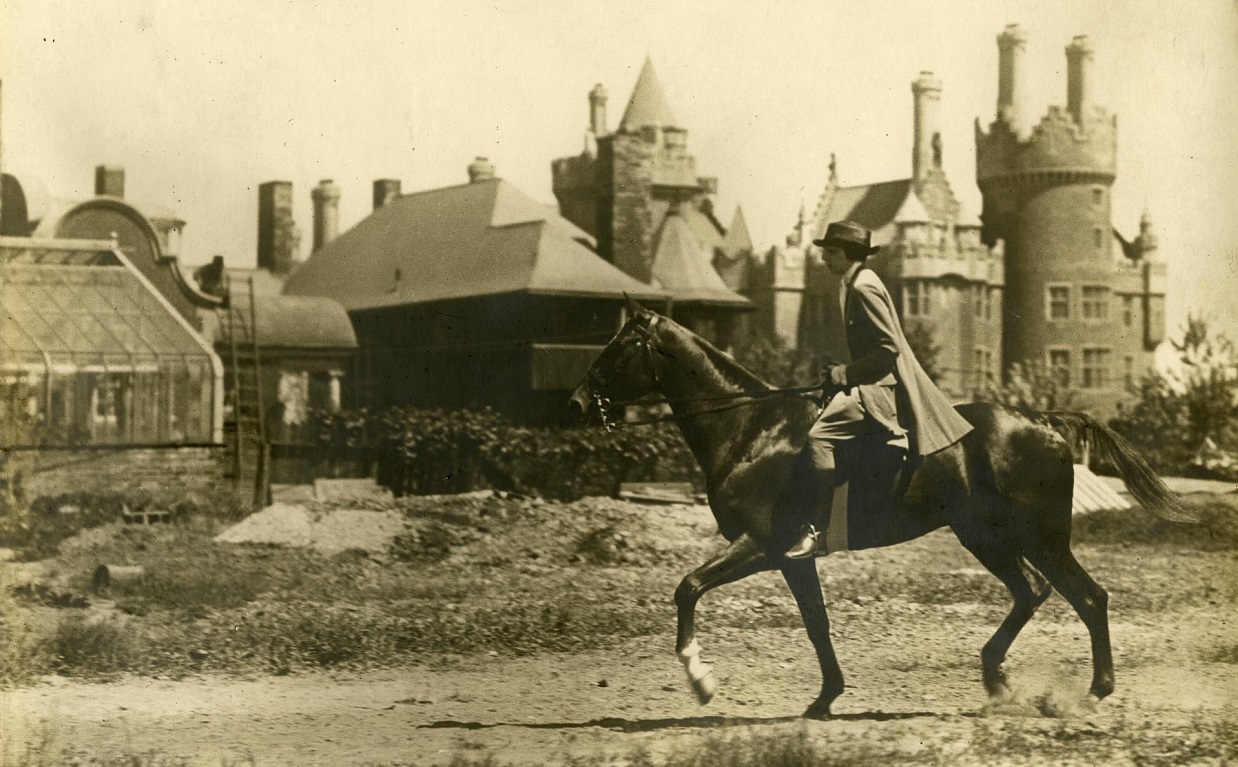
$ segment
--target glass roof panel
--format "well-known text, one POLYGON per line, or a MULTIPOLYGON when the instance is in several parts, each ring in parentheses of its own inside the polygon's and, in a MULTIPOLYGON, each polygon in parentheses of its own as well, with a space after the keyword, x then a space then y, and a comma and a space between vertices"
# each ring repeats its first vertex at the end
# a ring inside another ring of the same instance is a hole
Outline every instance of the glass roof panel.
POLYGON ((55 364, 100 365, 105 359, 108 367, 147 366, 157 361, 208 364, 210 358, 197 337, 139 277, 104 250, 102 254, 83 249, 12 247, 0 246, 0 349, 7 360, 21 360, 55 364))

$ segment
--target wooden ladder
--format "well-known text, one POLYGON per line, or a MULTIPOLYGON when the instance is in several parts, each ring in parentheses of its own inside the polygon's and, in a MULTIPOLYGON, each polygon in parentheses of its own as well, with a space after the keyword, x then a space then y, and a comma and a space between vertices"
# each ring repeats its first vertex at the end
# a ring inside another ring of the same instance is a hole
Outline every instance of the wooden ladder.
POLYGON ((248 311, 238 304, 229 278, 228 332, 231 358, 231 386, 235 432, 232 461, 234 485, 239 498, 246 477, 252 473, 253 481, 253 504, 260 508, 268 505, 270 493, 269 472, 270 448, 266 427, 263 397, 261 357, 257 333, 256 306, 253 277, 247 279, 248 295, 248 311))

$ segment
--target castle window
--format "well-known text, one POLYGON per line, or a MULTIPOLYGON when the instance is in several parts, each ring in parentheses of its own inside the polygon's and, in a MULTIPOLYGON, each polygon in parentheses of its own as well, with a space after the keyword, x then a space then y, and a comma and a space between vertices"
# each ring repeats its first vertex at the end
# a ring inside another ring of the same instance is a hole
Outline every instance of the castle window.
POLYGON ((1095 247, 1099 250, 1103 248, 1104 242, 1104 236, 1103 229, 1097 226, 1094 230, 1095 247))
POLYGON ((1071 383, 1071 354, 1069 349, 1059 349, 1048 349, 1048 360, 1049 370, 1055 382, 1062 387, 1069 387, 1071 383))
POLYGON ((908 317, 916 317, 927 316, 930 311, 930 287, 927 281, 921 280, 906 280, 903 287, 904 315, 908 317))
POLYGON ((1070 288, 1066 285, 1048 285, 1047 292, 1046 319, 1053 321, 1063 321, 1070 319, 1070 288))
POLYGON ((1109 315, 1108 309, 1109 305, 1109 290, 1107 286, 1085 285, 1082 289, 1082 319, 1089 321, 1104 321, 1108 319, 1109 315))
POLYGON ((1102 389, 1108 387, 1110 378, 1109 373, 1110 359, 1112 355, 1111 350, 1102 348, 1085 348, 1083 352, 1082 387, 1086 389, 1102 389))
POLYGON ((1104 200, 1104 190, 1100 187, 1095 187, 1092 191, 1093 205, 1098 206, 1102 205, 1104 200))
POLYGON ((973 351, 973 364, 974 388, 978 391, 982 390, 993 381, 993 351, 984 347, 976 347, 973 351))
POLYGON ((1134 297, 1129 295, 1122 296, 1122 311, 1123 325, 1128 328, 1132 327, 1134 322, 1134 313, 1135 309, 1134 302, 1134 297))
POLYGON ((1134 365, 1134 358, 1128 354, 1124 359, 1124 384, 1127 390, 1135 390, 1134 365))

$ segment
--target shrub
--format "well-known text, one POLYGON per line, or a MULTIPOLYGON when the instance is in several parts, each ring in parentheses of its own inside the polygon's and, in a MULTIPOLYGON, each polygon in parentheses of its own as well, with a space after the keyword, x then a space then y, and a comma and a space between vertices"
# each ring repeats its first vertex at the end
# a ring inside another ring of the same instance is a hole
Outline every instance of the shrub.
POLYGON ((1068 385, 1042 360, 1014 362, 1009 366, 1004 382, 992 381, 976 394, 979 400, 993 402, 1011 407, 1038 411, 1070 409, 1075 397, 1075 390, 1068 385))
POLYGON ((824 361, 813 349, 792 349, 779 337, 753 336, 737 348, 734 355, 737 362, 758 377, 776 387, 805 386, 819 382, 821 378, 820 370, 824 361))
POLYGON ((1238 355, 1232 342, 1222 335, 1211 336, 1206 320, 1192 316, 1183 332, 1183 340, 1173 344, 1179 355, 1180 370, 1146 376, 1139 384, 1134 404, 1120 405, 1118 416, 1109 424, 1145 453, 1152 467, 1163 473, 1211 476, 1238 480, 1238 467, 1231 462, 1209 460, 1204 454, 1208 447, 1221 454, 1238 449, 1238 355))
POLYGON ((377 454, 377 481, 397 495, 455 493, 488 488, 569 500, 592 494, 615 495, 623 481, 686 480, 694 478, 697 470, 688 448, 672 423, 626 428, 610 432, 595 428, 532 428, 515 426, 492 411, 447 411, 435 409, 393 408, 376 414, 363 410, 323 415, 318 436, 319 445, 333 449, 352 449, 369 445, 377 454))

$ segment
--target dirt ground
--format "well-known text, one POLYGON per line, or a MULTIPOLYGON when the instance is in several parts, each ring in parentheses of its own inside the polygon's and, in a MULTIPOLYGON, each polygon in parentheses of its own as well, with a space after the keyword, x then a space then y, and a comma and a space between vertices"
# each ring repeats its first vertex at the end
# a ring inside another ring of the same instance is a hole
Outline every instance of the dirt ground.
MULTIPOLYGON (((964 600, 937 604, 875 594, 841 599, 831 593, 831 582, 879 571, 919 579, 929 572, 968 591, 972 581, 991 580, 946 532, 891 549, 837 554, 820 561, 835 642, 849 687, 828 722, 799 719, 821 683, 804 630, 774 625, 762 615, 789 609, 790 597, 776 574, 763 574, 708 595, 699 608, 700 641, 721 687, 712 704, 699 707, 673 654, 673 611, 668 606, 665 631, 602 650, 512 657, 496 650, 426 657, 423 662, 378 671, 298 672, 285 676, 200 675, 182 679, 130 677, 99 685, 50 677, 33 686, 0 691, 0 763, 22 765, 81 763, 148 754, 139 764, 359 765, 481 763, 490 756, 500 764, 629 763, 642 751, 656 761, 718 736, 806 737, 839 764, 1223 764, 1238 758, 1238 634, 1232 621, 1232 584, 1238 583, 1238 558, 1232 550, 1160 553, 1138 546, 1075 546, 1080 560, 1109 591, 1118 691, 1095 707, 1086 702, 1091 655, 1086 630, 1058 596, 1050 600, 1022 634, 1006 664, 1017 693, 1010 701, 989 701, 980 683, 978 651, 1005 614, 1006 604, 964 600)), ((618 605, 645 597, 668 602, 682 569, 667 572, 659 594, 630 594, 621 567, 579 567, 573 575, 618 605)), ((633 516, 654 519, 661 539, 669 526, 694 537, 711 526, 706 510, 688 507, 625 507, 633 516)))

